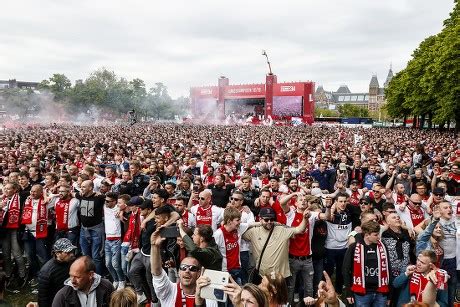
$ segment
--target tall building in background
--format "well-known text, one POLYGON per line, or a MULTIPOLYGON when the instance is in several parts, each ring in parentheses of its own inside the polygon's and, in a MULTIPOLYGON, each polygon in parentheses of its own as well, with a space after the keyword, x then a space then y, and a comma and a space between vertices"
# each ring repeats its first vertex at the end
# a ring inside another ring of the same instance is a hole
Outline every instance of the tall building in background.
POLYGON ((385 90, 393 77, 392 67, 390 65, 386 80, 381 88, 377 76, 378 75, 372 75, 369 85, 369 92, 351 92, 347 85, 343 84, 335 91, 326 91, 321 84, 318 86, 315 92, 315 101, 317 106, 321 108, 335 109, 337 105, 351 104, 363 107, 367 107, 369 111, 377 111, 382 107, 385 102, 385 90))

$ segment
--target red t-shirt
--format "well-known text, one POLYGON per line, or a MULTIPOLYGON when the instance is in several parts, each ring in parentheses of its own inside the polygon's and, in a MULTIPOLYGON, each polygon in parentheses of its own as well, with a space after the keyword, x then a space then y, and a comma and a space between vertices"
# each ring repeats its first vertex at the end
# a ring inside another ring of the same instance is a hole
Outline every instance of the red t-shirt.
MULTIPOLYGON (((305 233, 298 234, 291 238, 289 248, 289 254, 299 257, 304 256, 309 256, 311 253, 310 244, 309 227, 308 224, 305 233)), ((296 227, 301 224, 303 218, 303 214, 296 211, 294 218, 292 222, 291 227, 296 227)))

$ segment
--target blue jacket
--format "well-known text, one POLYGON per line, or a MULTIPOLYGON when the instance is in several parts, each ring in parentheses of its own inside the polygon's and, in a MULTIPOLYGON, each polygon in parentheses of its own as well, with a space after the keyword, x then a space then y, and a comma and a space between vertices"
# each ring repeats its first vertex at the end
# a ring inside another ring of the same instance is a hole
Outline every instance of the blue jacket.
POLYGON ((416 256, 418 256, 421 251, 426 250, 433 250, 432 244, 430 239, 435 228, 438 222, 438 220, 433 220, 420 235, 418 235, 416 242, 416 256))
MULTIPOLYGON (((407 303, 410 303, 411 299, 409 289, 409 277, 405 273, 405 268, 399 276, 394 279, 392 284, 394 288, 399 288, 401 289, 397 304, 398 307, 402 306, 407 303)), ((438 290, 437 295, 436 302, 442 307, 449 307, 448 300, 448 293, 447 289, 445 290, 438 290)))

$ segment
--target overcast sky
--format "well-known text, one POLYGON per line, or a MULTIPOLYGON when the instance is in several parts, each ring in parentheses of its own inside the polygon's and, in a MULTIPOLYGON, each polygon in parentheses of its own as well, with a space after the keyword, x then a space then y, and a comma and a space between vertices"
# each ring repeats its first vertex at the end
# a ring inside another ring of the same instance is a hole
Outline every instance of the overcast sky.
POLYGON ((453 0, 406 0, 290 1, 239 1, 97 1, 41 0, 37 1, 3 1, 0 10, 1 29, 0 34, 0 80, 14 78, 25 81, 40 81, 49 77, 54 73, 65 73, 71 80, 84 79, 93 71, 103 66, 128 79, 142 78, 150 88, 156 82, 164 82, 172 96, 188 95, 190 86, 216 85, 219 76, 228 76, 231 84, 264 82, 268 68, 260 50, 266 49, 278 81, 315 81, 317 85, 322 84, 326 90, 335 90, 342 84, 347 84, 353 92, 366 91, 372 74, 377 74, 382 86, 391 62, 395 72, 404 68, 412 52, 425 37, 438 33, 453 7, 453 0))

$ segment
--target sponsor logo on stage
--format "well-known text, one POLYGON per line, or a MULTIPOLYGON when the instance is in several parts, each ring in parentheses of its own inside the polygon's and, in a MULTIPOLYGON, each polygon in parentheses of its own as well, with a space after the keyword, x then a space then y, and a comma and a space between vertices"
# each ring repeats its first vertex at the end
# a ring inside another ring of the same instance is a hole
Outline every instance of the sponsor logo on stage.
POLYGON ((228 89, 227 93, 230 94, 250 93, 260 93, 262 92, 262 88, 260 87, 257 87, 253 88, 236 88, 228 89))
POLYGON ((283 92, 294 92, 295 90, 295 86, 291 85, 292 86, 281 86, 280 91, 283 92))
POLYGON ((212 90, 210 89, 201 89, 200 94, 203 95, 210 95, 212 94, 212 90))

